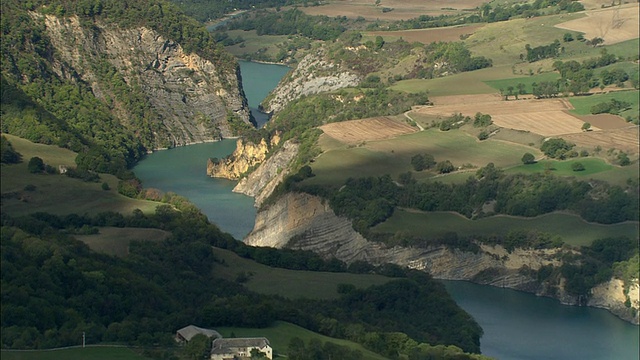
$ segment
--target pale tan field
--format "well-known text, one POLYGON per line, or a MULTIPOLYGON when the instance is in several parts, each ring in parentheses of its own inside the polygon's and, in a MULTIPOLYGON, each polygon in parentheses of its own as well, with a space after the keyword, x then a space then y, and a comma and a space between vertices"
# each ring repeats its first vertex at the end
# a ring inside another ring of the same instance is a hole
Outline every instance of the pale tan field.
POLYGON ((569 21, 556 25, 558 28, 581 32, 583 32, 586 39, 591 39, 595 37, 599 37, 605 40, 604 44, 609 45, 640 37, 640 33, 639 26, 640 22, 639 9, 639 4, 636 3, 602 9, 592 10, 585 13, 586 17, 569 21))
MULTIPOLYGON (((414 111, 419 113, 433 115, 449 115, 457 113, 473 117, 478 112, 491 115, 495 125, 506 128, 528 131, 545 136, 556 136, 566 134, 582 132, 581 128, 585 121, 567 113, 573 107, 564 99, 527 99, 503 101, 499 95, 478 95, 435 97, 431 99, 435 105, 422 107, 414 111)), ((593 131, 600 130, 596 126, 592 126, 593 131)))
POLYGON ((366 32, 365 35, 376 36, 382 36, 387 39, 391 40, 401 38, 406 41, 411 43, 416 42, 427 44, 439 41, 460 41, 460 36, 473 34, 478 29, 484 25, 471 25, 469 26, 459 26, 442 28, 409 30, 399 31, 376 31, 366 32))
POLYGON ((486 0, 432 0, 428 1, 420 0, 382 0, 380 5, 376 6, 374 0, 340 0, 336 1, 330 1, 325 5, 304 7, 298 8, 310 15, 325 15, 330 17, 343 16, 354 18, 362 17, 368 20, 405 20, 419 17, 421 15, 429 15, 434 16, 444 14, 454 14, 464 12, 472 13, 470 10, 480 6, 486 0), (385 13, 381 12, 383 8, 392 8, 393 10, 385 13))
POLYGON ((619 116, 611 114, 599 114, 597 115, 591 115, 577 116, 582 120, 589 123, 593 126, 599 128, 603 130, 623 128, 627 128, 630 124, 619 116))
POLYGON ((377 117, 365 119, 326 124, 320 127, 326 135, 343 143, 352 145, 359 144, 365 141, 371 141, 387 139, 395 137, 399 135, 416 132, 417 128, 411 126, 405 123, 386 117, 377 117))
POLYGON ((599 146, 604 150, 613 148, 624 151, 632 157, 637 157, 640 153, 639 126, 628 126, 623 128, 611 129, 599 131, 592 131, 579 133, 563 136, 565 140, 575 143, 578 147, 587 147, 589 148, 599 146))

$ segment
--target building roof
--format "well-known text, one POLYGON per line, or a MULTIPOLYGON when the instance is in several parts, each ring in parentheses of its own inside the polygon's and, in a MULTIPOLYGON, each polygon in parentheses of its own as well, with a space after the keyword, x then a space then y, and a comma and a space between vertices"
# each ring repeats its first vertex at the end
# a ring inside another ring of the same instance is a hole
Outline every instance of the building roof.
POLYGON ((190 325, 178 330, 177 329, 177 333, 188 342, 195 336, 199 334, 202 334, 210 338, 212 337, 219 338, 223 337, 218 332, 214 330, 201 328, 193 325, 190 325))
POLYGON ((215 339, 212 344, 212 354, 221 354, 228 353, 230 349, 235 348, 265 348, 266 346, 270 346, 269 340, 263 337, 257 338, 225 338, 227 339, 219 338, 215 339))

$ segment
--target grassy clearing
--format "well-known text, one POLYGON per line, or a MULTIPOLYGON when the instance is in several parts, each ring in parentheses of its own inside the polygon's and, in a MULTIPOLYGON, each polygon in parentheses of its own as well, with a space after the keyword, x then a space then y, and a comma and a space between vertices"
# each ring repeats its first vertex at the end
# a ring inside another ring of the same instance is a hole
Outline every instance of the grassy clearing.
POLYGON ((513 75, 509 67, 502 66, 483 69, 470 72, 466 72, 434 79, 413 79, 400 81, 391 86, 392 89, 411 93, 415 93, 427 91, 430 96, 444 96, 470 94, 487 94, 496 93, 497 91, 483 82, 486 80, 493 80, 505 78, 513 75))
POLYGON ((615 169, 615 167, 598 158, 580 158, 563 161, 549 160, 544 160, 528 165, 522 165, 508 169, 506 173, 542 173, 550 169, 551 173, 557 176, 574 176, 578 178, 589 177, 594 174, 615 169), (571 166, 575 163, 580 163, 586 168, 582 171, 573 171, 571 166))
POLYGON ((237 337, 266 337, 269 341, 275 352, 281 356, 287 353, 289 342, 293 337, 297 337, 307 342, 311 339, 317 339, 323 342, 331 342, 341 346, 346 346, 353 350, 357 350, 362 353, 364 359, 375 360, 382 360, 387 358, 370 351, 358 344, 345 340, 332 338, 312 332, 296 325, 287 322, 277 321, 274 325, 261 329, 227 327, 215 328, 223 337, 229 337, 233 334, 237 337))
POLYGON ((338 297, 337 288, 338 284, 352 284, 359 288, 366 288, 373 285, 381 285, 392 279, 378 275, 322 272, 303 271, 275 268, 260 264, 254 261, 242 258, 230 251, 214 248, 214 255, 225 262, 223 266, 217 266, 215 271, 216 275, 227 279, 235 280, 241 272, 253 274, 245 284, 249 290, 268 295, 278 295, 288 298, 334 299, 338 297))
POLYGON ((525 91, 528 95, 533 92, 533 83, 539 83, 545 81, 555 81, 561 78, 558 73, 545 73, 543 74, 536 75, 525 77, 519 77, 496 80, 492 80, 484 81, 486 84, 497 90, 503 89, 507 94, 507 89, 510 85, 514 88, 514 92, 518 92, 517 86, 520 82, 526 86, 525 91))
POLYGON ((591 114, 590 110, 593 105, 603 102, 608 102, 612 99, 614 99, 627 102, 631 104, 630 108, 620 113, 623 118, 628 116, 637 117, 640 110, 640 103, 639 96, 640 92, 637 90, 633 90, 629 91, 617 91, 604 94, 596 94, 588 96, 573 97, 567 98, 575 108, 572 112, 578 115, 586 115, 591 114))
POLYGON ((120 257, 124 257, 129 254, 129 246, 132 241, 160 241, 164 240, 170 236, 169 232, 158 229, 148 228, 129 228, 101 227, 98 234, 90 235, 75 235, 74 237, 88 245, 94 251, 120 257))
POLYGON ((99 347, 89 346, 85 348, 78 348, 55 350, 27 351, 18 351, 2 350, 0 354, 3 360, 84 360, 88 359, 95 360, 142 360, 149 359, 138 354, 134 350, 124 347, 99 347))
POLYGON ((455 231, 459 236, 466 237, 481 235, 505 235, 512 230, 532 230, 559 235, 566 243, 576 246, 589 245, 596 239, 609 237, 622 236, 637 238, 639 229, 638 222, 628 222, 611 225, 605 225, 585 222, 579 216, 563 213, 552 213, 533 218, 524 218, 500 215, 474 220, 469 220, 456 213, 444 212, 434 212, 426 213, 397 210, 392 217, 385 222, 375 227, 374 231, 384 233, 394 233, 400 231, 427 238, 440 236, 448 232, 455 231))
POLYGON ((245 40, 243 43, 225 47, 226 50, 236 57, 242 57, 246 54, 252 55, 259 51, 268 55, 272 58, 279 52, 278 44, 279 45, 287 41, 288 36, 284 35, 268 35, 258 36, 255 30, 248 31, 238 30, 232 30, 227 32, 231 38, 236 38, 240 36, 245 40))
POLYGON ((37 211, 48 212, 54 214, 68 214, 72 213, 85 214, 94 214, 105 211, 112 211, 129 214, 135 209, 139 209, 146 213, 153 213, 158 203, 127 198, 117 193, 118 180, 114 175, 100 174, 101 181, 97 183, 85 182, 62 175, 31 174, 27 169, 27 164, 30 158, 34 156, 41 157, 46 164, 75 166, 74 161, 76 154, 68 150, 49 145, 37 144, 12 136, 7 136, 16 150, 23 155, 23 162, 15 165, 2 165, 0 188, 3 195, 2 204, 2 210, 13 215, 22 215, 37 211), (24 191, 26 185, 35 185, 35 191, 24 191), (108 183, 110 190, 102 190, 101 185, 102 181, 108 183))
MULTIPOLYGON (((384 174, 389 174, 396 179, 399 174, 412 170, 410 163, 411 157, 417 154, 426 153, 432 154, 437 161, 449 160, 456 166, 467 164, 477 167, 481 167, 491 162, 500 167, 512 166, 520 163, 522 155, 526 152, 536 152, 536 150, 520 144, 503 141, 488 140, 480 142, 474 137, 460 130, 452 130, 444 133, 435 128, 420 132, 402 136, 392 139, 367 143, 363 146, 352 148, 344 147, 336 148, 326 151, 312 164, 313 171, 317 176, 304 181, 308 184, 327 184, 338 185, 343 183, 349 177, 355 177, 378 176, 384 174)), ((435 174, 428 172, 416 173, 416 178, 421 179, 431 177, 435 174)))

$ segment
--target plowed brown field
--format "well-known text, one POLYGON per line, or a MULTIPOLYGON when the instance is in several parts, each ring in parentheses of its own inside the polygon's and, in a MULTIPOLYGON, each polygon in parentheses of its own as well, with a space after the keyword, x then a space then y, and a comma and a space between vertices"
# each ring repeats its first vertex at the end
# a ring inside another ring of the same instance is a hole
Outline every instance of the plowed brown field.
POLYGON ((364 141, 370 141, 381 140, 395 137, 399 135, 416 132, 417 128, 411 126, 405 123, 386 117, 377 117, 365 119, 326 124, 320 127, 323 132, 333 138, 345 144, 358 144, 364 141))
MULTIPOLYGON (((504 101, 495 95, 471 95, 469 96, 456 96, 437 98, 431 98, 435 105, 430 107, 423 107, 415 111, 425 114, 438 115, 449 115, 457 113, 473 117, 478 112, 491 115, 494 123, 501 127, 528 131, 545 136, 555 136, 572 133, 580 133, 584 121, 566 112, 573 108, 565 99, 532 99, 504 101)), ((592 130, 599 130, 594 124, 592 130)))
POLYGON ((411 43, 416 42, 427 44, 439 41, 459 41, 461 35, 473 34, 478 29, 484 25, 472 25, 470 26, 461 26, 430 29, 423 29, 399 31, 378 31, 366 32, 367 35, 388 37, 397 38, 401 38, 411 43))
POLYGON ((627 126, 629 127, 597 131, 592 131, 568 135, 562 137, 566 140, 572 142, 581 147, 591 147, 600 146, 603 150, 607 150, 613 148, 627 152, 629 155, 636 156, 640 155, 640 150, 639 146, 640 140, 639 126, 627 126))
POLYGON ((378 7, 373 0, 342 0, 338 1, 330 1, 325 5, 298 8, 310 15, 325 15, 330 17, 343 16, 351 18, 363 17, 368 20, 405 20, 415 18, 421 15, 430 15, 453 14, 460 13, 465 10, 469 10, 474 9, 487 1, 483 0, 432 0, 428 1, 420 0, 382 0, 378 7), (394 10, 387 12, 382 12, 382 8, 390 8, 394 10))

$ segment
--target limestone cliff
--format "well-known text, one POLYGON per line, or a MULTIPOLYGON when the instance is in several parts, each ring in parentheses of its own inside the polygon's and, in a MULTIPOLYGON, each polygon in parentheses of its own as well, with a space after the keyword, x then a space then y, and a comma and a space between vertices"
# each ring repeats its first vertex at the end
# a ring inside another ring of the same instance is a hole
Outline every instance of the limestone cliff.
POLYGON ((297 67, 284 78, 263 104, 265 111, 270 112, 277 112, 284 108, 288 103, 305 95, 316 94, 324 92, 328 92, 348 87, 357 86, 361 80, 360 76, 337 65, 326 58, 326 51, 322 48, 308 54, 298 63, 297 67))
MULTIPOLYGON (((95 68, 106 61, 122 76, 129 87, 138 89, 143 93, 158 119, 149 119, 160 123, 155 134, 156 147, 183 145, 196 142, 210 141, 232 135, 228 120, 228 114, 234 114, 243 121, 249 123, 249 110, 241 88, 238 71, 229 73, 219 70, 214 63, 195 54, 185 52, 181 45, 147 28, 120 28, 116 24, 96 21, 90 26, 82 25, 76 16, 61 18, 46 14, 43 19, 49 36, 55 49, 54 60, 54 70, 62 77, 78 76, 81 80, 90 85, 95 96, 110 104, 114 111, 125 124, 131 116, 117 99, 108 83, 96 73, 95 68)), ((34 13, 33 17, 42 17, 34 13)))
POLYGON ((224 159, 209 159, 207 165, 207 175, 213 177, 224 178, 232 180, 238 180, 243 175, 263 162, 267 157, 270 148, 264 138, 258 144, 239 138, 234 152, 228 157, 224 159))
MULTIPOLYGON (((483 284, 512 288, 555 298, 566 304, 577 305, 584 305, 583 299, 567 294, 564 290, 561 281, 559 286, 538 282, 533 271, 545 265, 560 266, 560 252, 572 252, 565 249, 545 249, 537 250, 519 249, 509 252, 501 246, 480 245, 480 250, 476 252, 466 252, 444 246, 434 246, 426 248, 408 247, 386 247, 382 244, 369 241, 353 230, 351 223, 348 219, 336 216, 328 204, 318 197, 306 194, 290 193, 285 195, 274 204, 258 212, 254 229, 244 240, 248 245, 299 249, 313 251, 325 257, 333 256, 348 263, 361 260, 374 264, 390 263, 430 272, 435 278, 454 280, 469 280, 483 284)), ((638 324, 637 310, 640 305, 635 294, 631 302, 632 307, 636 309, 635 313, 624 305, 625 298, 619 296, 620 288, 596 287, 588 305, 603 307, 624 319, 638 324)))
POLYGON ((275 188, 290 172, 290 164, 297 154, 299 145, 290 140, 285 142, 281 148, 265 161, 254 171, 240 180, 233 190, 235 192, 242 193, 249 196, 254 197, 256 207, 260 207, 264 200, 273 192, 275 188))

